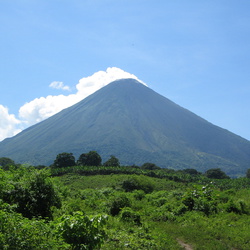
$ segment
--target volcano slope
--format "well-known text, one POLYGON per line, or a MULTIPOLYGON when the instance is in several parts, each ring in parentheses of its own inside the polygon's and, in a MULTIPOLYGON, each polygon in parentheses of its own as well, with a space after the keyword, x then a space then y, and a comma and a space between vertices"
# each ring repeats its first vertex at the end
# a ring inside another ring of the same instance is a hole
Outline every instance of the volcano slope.
POLYGON ((201 171, 211 168, 220 168, 228 174, 232 176, 244 174, 250 166, 250 142, 226 130, 212 124, 191 112, 185 109, 133 79, 121 79, 111 83, 74 105, 35 125, 23 131, 14 137, 6 139, 0 143, 0 157, 8 157, 19 163, 27 163, 35 165, 48 165, 52 163, 58 153, 71 152, 77 157, 82 153, 94 150, 99 153, 104 161, 111 155, 115 155, 123 165, 140 164, 151 161, 161 167, 178 169, 189 168, 194 168, 201 171))

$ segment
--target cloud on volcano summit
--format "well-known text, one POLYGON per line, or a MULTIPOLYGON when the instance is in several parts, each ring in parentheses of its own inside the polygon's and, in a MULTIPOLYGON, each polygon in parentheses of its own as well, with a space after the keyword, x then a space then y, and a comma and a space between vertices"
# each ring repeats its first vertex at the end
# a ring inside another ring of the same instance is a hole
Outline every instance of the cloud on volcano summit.
MULTIPOLYGON (((143 84, 146 85, 134 75, 124 71, 122 69, 115 67, 110 67, 103 71, 99 71, 90 76, 80 79, 78 83, 75 87, 76 91, 74 94, 64 95, 49 95, 45 97, 40 97, 33 100, 24 104, 19 110, 19 120, 13 115, 8 114, 8 109, 3 106, 0 106, 0 117, 1 121, 0 126, 0 140, 12 136, 21 131, 20 126, 22 126, 22 128, 26 128, 51 116, 70 106, 71 106, 85 98, 101 88, 116 80, 126 78, 132 78, 137 80, 143 84)), ((57 81, 53 81, 49 86, 49 87, 61 90, 71 90, 72 88, 63 84, 63 82, 57 81)))

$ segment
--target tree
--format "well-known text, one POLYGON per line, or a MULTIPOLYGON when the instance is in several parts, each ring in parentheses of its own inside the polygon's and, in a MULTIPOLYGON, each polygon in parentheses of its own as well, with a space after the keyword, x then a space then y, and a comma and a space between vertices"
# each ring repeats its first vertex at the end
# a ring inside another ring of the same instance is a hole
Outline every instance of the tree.
POLYGON ((8 170, 10 166, 15 166, 15 162, 11 159, 6 157, 1 157, 0 160, 0 167, 1 165, 3 169, 8 170))
POLYGON ((202 174, 195 169, 184 169, 183 172, 184 172, 191 175, 199 175, 202 174))
POLYGON ((108 167, 111 166, 117 167, 121 165, 120 164, 119 159, 112 155, 110 157, 103 165, 108 167))
POLYGON ((246 176, 248 178, 250 178, 250 169, 247 169, 246 176))
POLYGON ((95 151, 88 151, 90 152, 81 154, 77 162, 77 165, 82 166, 97 166, 101 165, 102 160, 100 155, 95 151))
POLYGON ((223 172, 220 168, 212 168, 214 169, 210 169, 205 172, 205 176, 209 177, 207 178, 218 179, 229 179, 230 177, 225 174, 227 173, 223 172))
POLYGON ((140 167, 143 169, 149 170, 153 170, 162 169, 153 163, 147 163, 149 162, 145 163, 140 167))
POLYGON ((53 165, 54 167, 58 167, 58 168, 74 166, 75 164, 75 158, 72 153, 67 153, 66 152, 58 154, 55 160, 53 165))

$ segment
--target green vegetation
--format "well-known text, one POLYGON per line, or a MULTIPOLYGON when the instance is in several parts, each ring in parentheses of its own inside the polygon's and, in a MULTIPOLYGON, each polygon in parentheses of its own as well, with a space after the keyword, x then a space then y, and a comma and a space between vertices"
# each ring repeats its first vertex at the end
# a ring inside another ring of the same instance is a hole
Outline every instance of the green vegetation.
POLYGON ((161 169, 151 164, 146 164, 141 167, 135 166, 128 167, 116 166, 81 166, 41 168, 18 166, 14 165, 0 168, 0 249, 137 249, 182 249, 181 244, 187 243, 192 249, 249 249, 250 243, 249 233, 250 229, 250 178, 229 179, 221 170, 213 169, 210 172, 219 174, 220 178, 211 178, 208 173, 202 174, 192 169, 181 170, 177 171, 166 169, 161 169))

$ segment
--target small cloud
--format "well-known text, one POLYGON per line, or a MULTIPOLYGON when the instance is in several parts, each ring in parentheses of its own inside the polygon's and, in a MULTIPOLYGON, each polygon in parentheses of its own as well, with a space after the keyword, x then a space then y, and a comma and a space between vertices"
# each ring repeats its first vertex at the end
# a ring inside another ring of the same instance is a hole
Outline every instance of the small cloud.
POLYGON ((54 81, 48 86, 55 89, 59 89, 67 91, 70 91, 70 87, 66 85, 63 84, 65 83, 58 81, 54 81))
POLYGON ((17 119, 16 118, 13 114, 9 114, 8 108, 3 106, 4 105, 0 105, 0 141, 8 137, 11 137, 15 135, 20 132, 21 132, 21 129, 18 128, 21 123, 21 121, 17 119))

